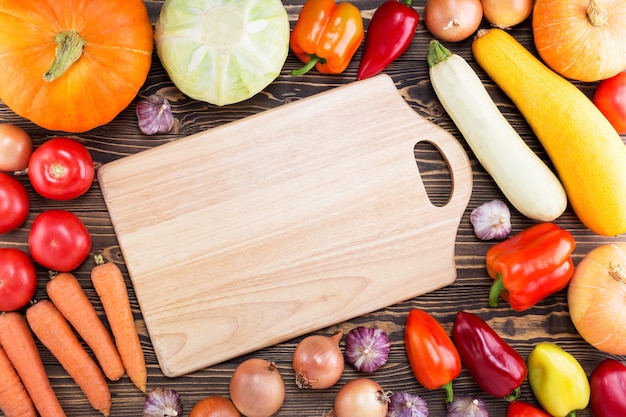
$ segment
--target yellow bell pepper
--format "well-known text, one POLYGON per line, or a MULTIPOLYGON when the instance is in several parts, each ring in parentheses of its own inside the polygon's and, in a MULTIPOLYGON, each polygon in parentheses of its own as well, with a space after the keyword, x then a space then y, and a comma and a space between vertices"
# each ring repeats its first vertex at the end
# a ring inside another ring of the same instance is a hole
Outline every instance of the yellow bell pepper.
POLYGON ((574 417, 577 411, 586 408, 590 399, 590 385, 586 373, 578 361, 570 354, 554 343, 543 342, 536 345, 528 357, 528 376, 531 388, 536 398, 542 407, 554 417, 574 417))

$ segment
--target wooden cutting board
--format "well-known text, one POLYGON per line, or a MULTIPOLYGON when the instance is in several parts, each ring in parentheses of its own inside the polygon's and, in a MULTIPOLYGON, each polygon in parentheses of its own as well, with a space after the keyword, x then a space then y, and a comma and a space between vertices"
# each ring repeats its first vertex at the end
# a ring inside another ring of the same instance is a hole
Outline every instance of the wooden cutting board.
POLYGON ((452 135, 423 118, 410 108, 386 74, 359 81, 109 163, 99 169, 98 178, 162 373, 172 378, 344 321, 453 283, 456 278, 454 253, 457 228, 470 198, 472 183, 471 168, 465 151, 452 135), (449 204, 436 207, 429 200, 416 163, 414 148, 418 141, 430 141, 449 164, 452 182, 449 204))

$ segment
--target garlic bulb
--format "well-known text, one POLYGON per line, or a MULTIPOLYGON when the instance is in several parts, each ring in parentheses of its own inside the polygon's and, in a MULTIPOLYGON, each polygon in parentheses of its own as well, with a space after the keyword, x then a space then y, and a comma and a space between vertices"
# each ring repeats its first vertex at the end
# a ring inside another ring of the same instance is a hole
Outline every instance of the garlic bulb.
POLYGON ((156 94, 152 94, 147 98, 138 103, 136 110, 136 114, 138 118, 138 125, 140 129, 144 134, 151 135, 158 133, 166 133, 170 131, 174 124, 174 119, 169 101, 164 97, 156 94))
POLYGON ((477 207, 470 213, 470 221, 474 228, 475 235, 482 240, 493 240, 491 239, 501 240, 507 237, 511 231, 511 226, 510 211, 507 205, 502 200, 492 200, 477 207))
POLYGON ((182 416, 182 403, 178 391, 158 387, 151 390, 147 393, 142 415, 142 417, 177 417, 182 416))

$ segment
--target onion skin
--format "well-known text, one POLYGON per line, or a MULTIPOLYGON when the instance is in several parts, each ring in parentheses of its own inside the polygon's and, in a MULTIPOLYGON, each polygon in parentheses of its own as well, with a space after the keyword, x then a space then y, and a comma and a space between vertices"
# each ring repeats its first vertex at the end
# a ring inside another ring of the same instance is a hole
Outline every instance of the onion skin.
POLYGON ((276 413, 282 406, 285 398, 286 389, 284 381, 278 369, 274 363, 260 358, 252 358, 246 360, 237 366, 231 378, 229 390, 231 399, 236 408, 247 417, 269 417, 276 413))
POLYGON ((466 0, 462 1, 452 0, 427 0, 425 4, 423 15, 423 19, 426 26, 433 36, 439 40, 447 42, 458 42, 467 38, 477 30, 482 20, 483 14, 482 4, 480 0, 466 0))
POLYGON ((528 18, 532 12, 534 3, 534 0, 481 0, 483 8, 483 12, 485 19, 495 27, 503 29, 509 28, 522 22, 528 18))
POLYGON ((302 339, 294 351, 292 363, 296 377, 296 385, 301 389, 324 389, 329 388, 337 383, 343 374, 345 364, 342 352, 339 345, 343 335, 343 332, 339 330, 331 336, 319 335, 312 335, 302 339))

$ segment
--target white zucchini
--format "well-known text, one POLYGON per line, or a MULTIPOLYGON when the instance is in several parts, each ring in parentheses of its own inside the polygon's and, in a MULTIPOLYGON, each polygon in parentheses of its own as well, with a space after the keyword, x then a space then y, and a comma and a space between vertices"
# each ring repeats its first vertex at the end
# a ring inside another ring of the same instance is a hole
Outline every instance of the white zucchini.
POLYGON ((480 163, 494 180, 506 198, 520 213, 529 218, 541 221, 552 221, 559 217, 567 207, 567 195, 559 179, 552 171, 524 141, 496 106, 477 75, 468 63, 460 56, 452 53, 435 40, 430 43, 428 58, 430 80, 438 99, 453 121, 480 163))

